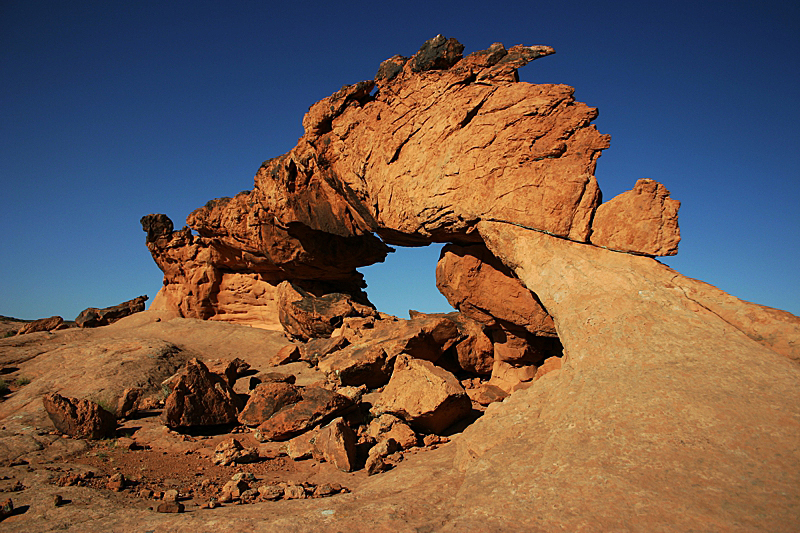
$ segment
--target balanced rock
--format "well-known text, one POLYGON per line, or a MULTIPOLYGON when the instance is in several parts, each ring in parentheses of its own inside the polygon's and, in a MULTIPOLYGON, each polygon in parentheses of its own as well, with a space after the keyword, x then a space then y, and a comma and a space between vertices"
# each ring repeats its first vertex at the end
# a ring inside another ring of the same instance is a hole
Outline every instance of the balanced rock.
POLYGON ((356 386, 363 385, 371 389, 378 388, 388 383, 392 370, 394 361, 388 357, 386 351, 379 345, 365 344, 363 345, 353 345, 332 354, 318 363, 318 368, 332 376, 345 386, 356 386))
POLYGON ((81 312, 75 320, 76 324, 80 327, 84 328, 91 327, 98 327, 108 325, 134 313, 144 311, 146 302, 148 297, 144 295, 114 306, 101 309, 95 308, 88 308, 81 312))
POLYGON ((166 399, 162 419, 167 426, 174 428, 215 425, 235 423, 237 418, 238 399, 226 380, 218 375, 209 371, 205 364, 197 359, 191 359, 186 366, 185 373, 180 376, 173 390, 166 399))
POLYGON ((678 210, 681 202, 670 198, 670 193, 663 185, 651 179, 639 179, 632 190, 625 192, 602 204, 597 208, 592 225, 591 243, 613 250, 652 256, 667 256, 677 254, 680 235, 678 224, 678 210))
POLYGON ((391 379, 385 388, 377 404, 373 409, 377 412, 394 414, 404 419, 412 426, 426 432, 440 433, 471 412, 471 402, 465 390, 452 374, 428 361, 415 359, 402 355, 397 357, 391 379))
POLYGON ((43 403, 48 415, 58 431, 64 434, 80 438, 99 439, 113 436, 116 429, 116 417, 101 407, 96 403, 86 399, 81 399, 64 397, 57 393, 53 393, 43 397, 43 403))

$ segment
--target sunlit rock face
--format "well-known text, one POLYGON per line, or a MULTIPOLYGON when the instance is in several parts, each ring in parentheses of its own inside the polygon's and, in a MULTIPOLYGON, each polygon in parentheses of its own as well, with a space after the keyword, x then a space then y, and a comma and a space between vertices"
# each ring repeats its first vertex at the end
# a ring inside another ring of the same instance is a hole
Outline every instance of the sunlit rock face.
MULTIPOLYGON (((281 328, 280 314, 306 343, 293 354, 325 374, 328 388, 307 385, 293 408, 259 423, 260 439, 286 439, 349 410, 350 394, 370 388, 371 416, 401 419, 419 432, 446 432, 449 425, 469 420, 476 405, 485 406, 485 414, 435 454, 403 463, 392 476, 377 476, 348 498, 324 504, 339 529, 370 525, 392 531, 413 526, 424 530, 585 530, 588 523, 598 530, 793 530, 800 501, 799 439, 800 318, 741 301, 713 287, 685 277, 652 259, 678 250, 677 203, 657 181, 639 180, 631 190, 603 204, 594 173, 597 158, 610 141, 590 124, 598 112, 574 99, 570 86, 520 83, 516 68, 554 51, 546 46, 504 48, 500 43, 465 57, 459 42, 437 35, 411 57, 394 56, 381 64, 375 79, 347 86, 311 107, 303 120, 305 133, 291 152, 265 162, 256 174, 254 190, 211 202, 190 215, 187 228, 177 231, 163 214, 143 218, 149 248, 165 275, 165 286, 154 304, 186 316, 281 328), (357 267, 383 260, 391 245, 421 245, 449 241, 439 264, 438 287, 460 312, 402 321, 349 304, 369 305, 357 267), (410 331, 413 321, 439 325, 418 333, 410 331)), ((319 508, 293 508, 292 523, 319 523, 319 508)))
MULTIPOLYGON (((152 306, 184 316, 243 323, 279 330, 277 285, 288 280, 317 298, 333 292, 347 294, 368 306, 362 276, 355 269, 384 260, 393 245, 422 245, 434 242, 481 243, 476 227, 481 220, 505 222, 578 242, 588 242, 601 196, 594 174, 597 159, 610 140, 591 124, 598 110, 574 100, 571 86, 520 82, 516 70, 531 61, 555 53, 549 46, 514 46, 508 49, 499 43, 464 57, 459 41, 438 36, 426 42, 413 57, 394 56, 381 64, 374 79, 349 85, 311 106, 303 120, 304 134, 290 152, 264 162, 255 176, 253 189, 229 198, 219 198, 194 211, 187 219, 188 226, 175 232, 165 215, 149 215, 141 219, 152 255, 165 274, 164 287, 152 306)), ((635 221, 640 212, 617 200, 610 220, 627 220, 623 250, 655 256, 662 252, 650 246, 652 227, 635 221)), ((648 220, 660 204, 672 223, 658 226, 659 240, 670 242, 664 253, 672 253, 677 243, 677 203, 664 202, 665 188, 657 193, 662 203, 649 205, 648 220), (660 235, 673 227, 673 238, 660 235)), ((610 248, 602 231, 596 234, 597 243, 610 248)))

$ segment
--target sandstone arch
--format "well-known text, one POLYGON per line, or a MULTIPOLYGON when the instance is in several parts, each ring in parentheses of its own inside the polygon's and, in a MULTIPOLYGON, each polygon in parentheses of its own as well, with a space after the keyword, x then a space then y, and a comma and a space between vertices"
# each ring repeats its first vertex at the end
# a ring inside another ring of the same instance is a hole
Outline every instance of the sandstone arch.
MULTIPOLYGON (((187 222, 199 235, 185 229, 174 233, 158 215, 145 217, 149 248, 165 275, 165 288, 156 303, 185 316, 215 319, 231 314, 219 299, 227 282, 249 276, 251 287, 296 282, 317 296, 337 292, 363 297, 357 266, 384 259, 388 245, 451 242, 441 285, 461 310, 497 330, 497 339, 513 339, 509 324, 558 334, 565 354, 565 369, 520 392, 469 427, 455 447, 415 471, 402 471, 388 481, 375 480, 351 499, 335 504, 337 527, 362 523, 365 518, 388 529, 408 526, 393 514, 399 501, 416 526, 458 531, 474 527, 555 530, 610 529, 721 529, 784 530, 797 521, 798 454, 800 319, 790 314, 741 301, 657 263, 655 256, 675 254, 679 238, 676 203, 661 184, 645 180, 599 209, 600 195, 593 168, 609 140, 591 125, 597 111, 573 100, 570 86, 521 84, 515 70, 533 59, 554 53, 550 47, 495 46, 462 58, 458 43, 437 35, 410 59, 397 55, 382 64, 375 79, 348 86, 311 107, 303 122, 305 133, 291 152, 262 164, 252 190, 194 211, 187 222), (477 285, 479 264, 492 264, 502 283, 514 286, 547 309, 551 317, 520 313, 520 305, 465 297, 459 290, 458 276, 477 285)), ((292 516, 294 523, 315 523, 314 508, 292 516)), ((263 323, 277 327, 276 315, 265 311, 263 323)), ((515 342, 506 343, 512 361, 515 342)))

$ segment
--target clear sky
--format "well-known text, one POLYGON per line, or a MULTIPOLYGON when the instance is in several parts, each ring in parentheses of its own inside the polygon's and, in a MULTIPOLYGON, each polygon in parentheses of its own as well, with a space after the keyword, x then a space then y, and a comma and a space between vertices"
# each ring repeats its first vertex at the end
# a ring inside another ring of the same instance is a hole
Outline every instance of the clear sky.
MULTIPOLYGON (((631 188, 639 177, 660 180, 682 204, 680 215, 682 238, 679 255, 664 262, 691 277, 702 279, 744 299, 800 314, 800 135, 800 3, 787 1, 691 2, 417 2, 107 1, 3 0, 0 11, 0 314, 29 319, 58 315, 71 320, 86 306, 103 307, 158 290, 163 276, 149 255, 138 219, 148 213, 167 213, 179 228, 187 215, 210 199, 252 188, 252 179, 262 161, 289 151, 302 133, 301 118, 310 105, 347 84, 373 78, 381 61, 395 54, 412 55, 425 40, 439 33, 463 42, 466 54, 495 43, 552 45, 558 52, 520 70, 524 82, 572 84, 577 99, 600 109, 597 129, 612 136, 611 146, 598 161, 597 175, 605 200, 631 188)), ((407 310, 442 311, 450 309, 433 284, 438 247, 393 253, 384 264, 365 269, 370 297, 380 310, 405 317, 407 310)))

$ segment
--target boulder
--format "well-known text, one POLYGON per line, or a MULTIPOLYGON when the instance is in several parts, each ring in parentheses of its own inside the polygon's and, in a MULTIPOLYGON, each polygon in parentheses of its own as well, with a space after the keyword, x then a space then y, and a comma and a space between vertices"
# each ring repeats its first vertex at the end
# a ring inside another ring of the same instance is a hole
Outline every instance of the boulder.
POLYGON ((317 365, 320 370, 334 377, 340 383, 345 386, 355 386, 364 385, 370 389, 378 388, 388 383, 393 368, 393 360, 389 359, 384 349, 379 345, 366 344, 350 346, 333 354, 322 360, 317 365))
POLYGON ((377 315, 377 313, 372 307, 355 301, 351 295, 342 293, 333 293, 316 296, 286 281, 278 285, 278 308, 280 321, 289 337, 296 340, 307 341, 313 338, 330 337, 331 333, 341 325, 344 318, 353 316, 360 317, 377 315))
POLYGON ((116 417, 91 400, 65 397, 57 393, 53 393, 43 397, 44 408, 57 430, 66 435, 80 438, 99 439, 113 436, 116 429, 116 417))
POLYGON ((352 406, 352 402, 344 396, 323 388, 314 386, 309 386, 301 389, 302 399, 281 409, 257 427, 257 437, 263 441, 278 441, 287 440, 308 430, 319 424, 331 419, 352 406))
POLYGON ((511 393, 521 383, 532 381, 535 377, 537 370, 537 366, 528 363, 524 363, 520 365, 498 359, 494 359, 490 382, 490 384, 499 388, 507 393, 511 393))
POLYGON ((126 388, 117 403, 116 414, 119 418, 129 418, 137 412, 139 407, 139 403, 142 398, 143 389, 136 387, 131 388, 126 388))
POLYGON ((227 380, 209 371, 205 364, 197 359, 192 359, 187 363, 184 374, 180 376, 173 390, 166 399, 162 416, 164 423, 171 428, 182 428, 236 423, 239 401, 236 395, 228 384, 227 380))
POLYGON ((416 433, 401 419, 391 414, 385 413, 371 420, 366 430, 366 435, 378 442, 391 438, 398 444, 400 449, 407 449, 415 446, 419 443, 416 433))
POLYGON ((545 360, 537 369, 534 379, 538 379, 547 374, 556 370, 560 370, 562 366, 562 358, 558 357, 550 357, 545 360))
MULTIPOLYGON (((233 360, 221 359, 209 359, 203 363, 208 371, 223 379, 227 383, 229 387, 233 387, 239 375, 244 373, 249 368, 249 364, 238 358, 233 360)), ((187 374, 188 368, 187 364, 171 376, 162 382, 162 386, 167 388, 173 390, 182 377, 187 374)))
POLYGON ((440 433, 471 412, 471 402, 465 390, 452 374, 428 361, 416 359, 402 355, 397 357, 391 379, 385 388, 377 404, 373 409, 376 413, 391 413, 403 418, 412 426, 425 432, 440 433))
POLYGON ((245 448, 236 438, 229 438, 218 444, 214 451, 214 455, 211 460, 215 465, 226 466, 237 464, 251 463, 259 460, 258 451, 254 448, 245 448))
POLYGON ((487 406, 495 402, 500 402, 509 396, 509 392, 491 383, 484 383, 473 389, 467 389, 467 392, 471 400, 483 406, 487 406))
POLYGON ((531 334, 543 336, 557 336, 553 320, 533 293, 525 287, 509 268, 504 265, 482 244, 463 246, 448 243, 442 250, 441 255, 436 267, 436 283, 439 290, 453 307, 466 316, 486 326, 494 327, 501 321, 523 328, 531 334))
POLYGON ((459 313, 451 314, 451 318, 457 325, 459 333, 464 337, 452 347, 452 351, 459 368, 467 372, 479 375, 487 375, 491 373, 494 359, 494 349, 492 341, 487 334, 483 325, 459 313))
POLYGON ((654 256, 668 256, 677 254, 680 235, 678 224, 678 212, 681 202, 670 198, 670 193, 663 185, 654 180, 645 178, 637 180, 633 190, 625 192, 602 204, 597 208, 592 224, 591 243, 612 250, 654 256))
POLYGON ((431 315, 410 311, 411 320, 385 319, 373 321, 368 329, 361 331, 359 335, 350 337, 352 344, 323 358, 317 362, 318 368, 330 375, 341 384, 347 386, 357 386, 364 385, 371 389, 381 387, 389 381, 396 357, 402 353, 414 358, 436 361, 464 337, 455 321, 448 315, 431 315))
POLYGON ((365 463, 365 469, 368 475, 374 475, 389 469, 391 465, 385 460, 388 456, 400 450, 401 448, 397 441, 390 437, 382 440, 370 448, 367 459, 365 463))
POLYGON ((278 366, 293 362, 300 360, 301 352, 300 347, 292 343, 281 348, 269 361, 270 366, 278 366))
POLYGON ((101 309, 95 308, 88 308, 81 312, 75 320, 76 324, 81 328, 105 326, 115 322, 120 319, 135 313, 140 312, 145 310, 145 303, 149 297, 144 295, 111 307, 101 309))
POLYGON ((282 382, 262 383, 255 388, 243 410, 238 415, 239 423, 250 426, 257 426, 267 420, 277 412, 286 407, 302 400, 301 389, 291 384, 282 382))
POLYGON ((20 335, 38 332, 58 330, 68 327, 64 322, 63 318, 59 316, 54 316, 52 317, 40 319, 27 323, 18 330, 16 334, 20 335))
POLYGON ((229 386, 233 387, 238 377, 243 376, 250 368, 250 364, 239 358, 234 358, 233 360, 221 359, 215 359, 204 361, 209 371, 225 378, 229 386))
POLYGON ((342 336, 333 336, 329 338, 315 338, 311 339, 302 346, 302 359, 312 364, 317 364, 318 361, 326 357, 330 354, 344 348, 350 343, 346 337, 342 336))
POLYGON ((336 418, 327 425, 319 429, 316 433, 313 440, 313 446, 319 453, 324 460, 332 464, 341 471, 348 472, 355 470, 356 466, 356 445, 357 437, 353 431, 342 418, 336 418))
POLYGON ((493 351, 494 361, 501 361, 513 364, 519 366, 529 364, 535 364, 540 363, 544 360, 545 355, 538 347, 534 336, 530 335, 526 330, 507 323, 501 323, 489 331, 493 342, 493 351))

